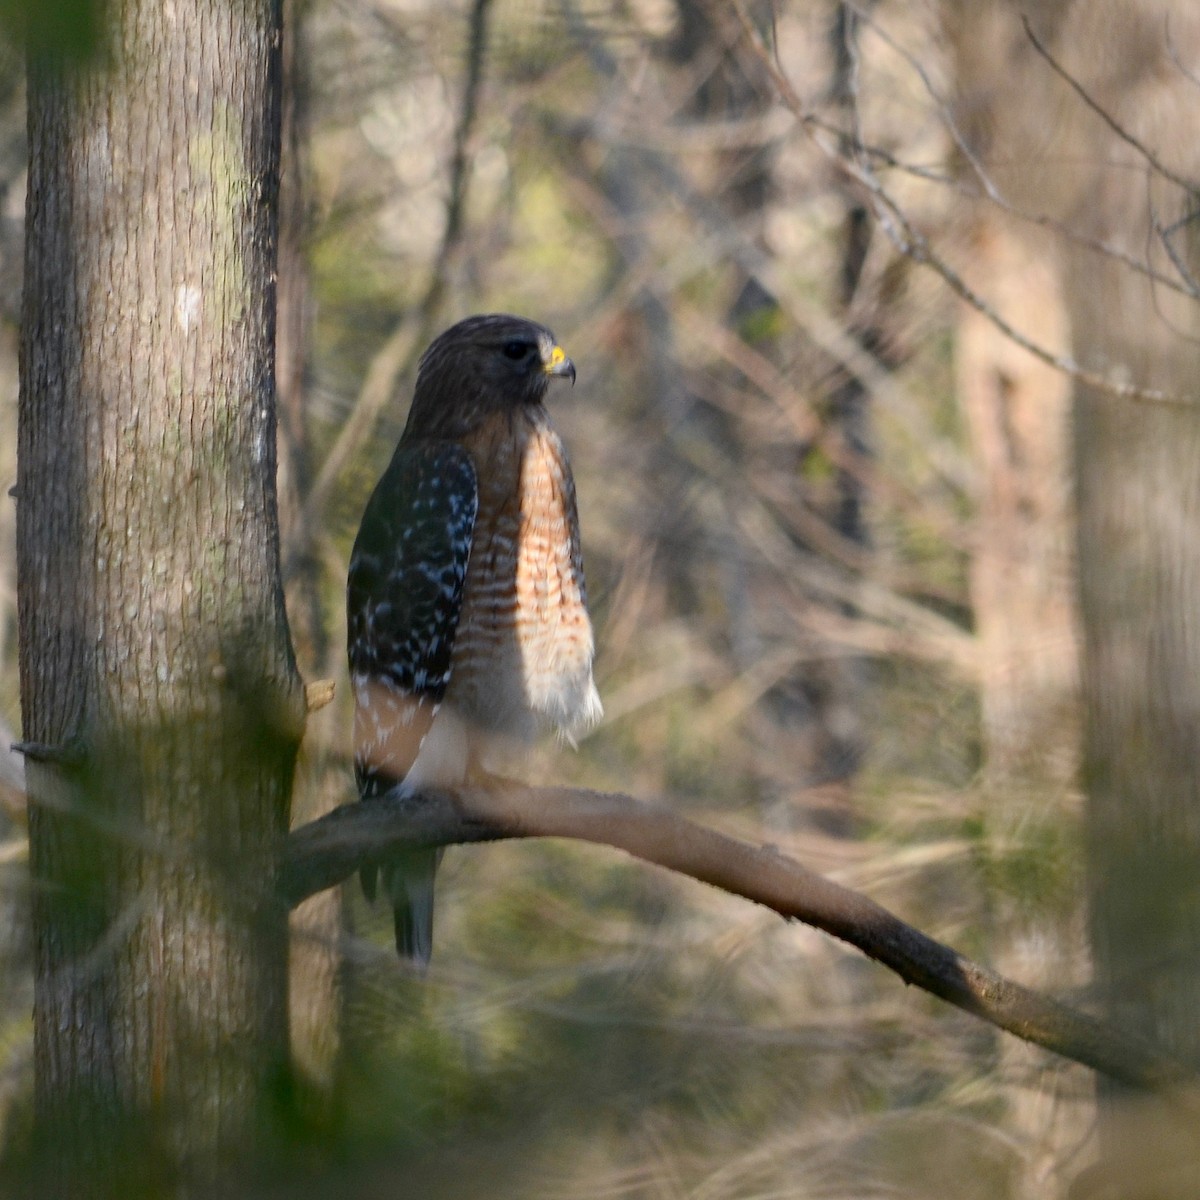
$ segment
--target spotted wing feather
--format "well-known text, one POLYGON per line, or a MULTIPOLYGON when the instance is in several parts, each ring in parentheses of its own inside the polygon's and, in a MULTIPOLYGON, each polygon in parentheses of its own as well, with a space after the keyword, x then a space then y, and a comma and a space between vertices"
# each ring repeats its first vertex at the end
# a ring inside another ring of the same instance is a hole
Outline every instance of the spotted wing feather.
MULTIPOLYGON (((468 453, 459 445, 439 443, 416 446, 400 445, 369 501, 352 553, 347 589, 348 655, 355 700, 355 779, 361 799, 377 797, 406 778, 446 692, 478 506, 477 476, 468 453)), ((396 911, 397 942, 403 952, 427 962, 432 919, 432 881, 436 853, 421 850, 383 867, 396 911)), ((374 870, 363 874, 364 890, 374 896, 374 870)))
POLYGON ((369 501, 352 553, 348 583, 348 654, 357 707, 367 710, 355 736, 355 769, 361 797, 376 796, 403 778, 413 763, 388 755, 390 717, 421 727, 431 720, 448 686, 454 639, 461 607, 478 501, 475 471, 467 452, 453 443, 399 448, 369 501))

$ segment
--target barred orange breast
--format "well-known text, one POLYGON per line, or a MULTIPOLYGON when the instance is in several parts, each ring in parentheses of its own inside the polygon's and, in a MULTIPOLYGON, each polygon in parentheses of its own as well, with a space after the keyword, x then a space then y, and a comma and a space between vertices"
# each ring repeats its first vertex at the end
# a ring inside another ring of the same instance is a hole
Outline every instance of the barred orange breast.
POLYGON ((497 414, 465 441, 479 478, 479 505, 446 698, 467 721, 487 732, 526 740, 546 723, 571 740, 595 724, 603 711, 592 679, 593 633, 587 608, 574 484, 564 447, 542 406, 497 414))

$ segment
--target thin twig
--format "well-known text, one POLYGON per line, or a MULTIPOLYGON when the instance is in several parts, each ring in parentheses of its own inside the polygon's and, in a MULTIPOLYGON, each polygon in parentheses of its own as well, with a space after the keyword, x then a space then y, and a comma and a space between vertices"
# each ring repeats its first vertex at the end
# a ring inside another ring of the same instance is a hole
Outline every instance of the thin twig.
POLYGON ((1175 43, 1171 28, 1169 12, 1164 19, 1164 34, 1168 53, 1173 63, 1184 77, 1200 89, 1200 76, 1192 69, 1183 62, 1175 43))
POLYGON ((432 278, 420 308, 422 327, 427 326, 435 319, 446 289, 450 262, 462 238, 463 222, 471 164, 470 147, 477 121, 488 35, 487 21, 491 0, 475 0, 471 12, 468 42, 468 59, 461 111, 455 132, 445 226, 432 278))
POLYGON ((916 229, 900 205, 886 190, 875 175, 861 162, 848 161, 822 138, 787 77, 778 67, 744 11, 742 0, 733 0, 752 48, 766 68, 782 99, 824 155, 857 180, 871 196, 879 224, 898 251, 914 262, 932 269, 956 295, 986 318, 1008 338, 1040 361, 1068 375, 1084 385, 1119 398, 1149 405, 1176 408, 1192 408, 1198 404, 1195 398, 1119 381, 1087 369, 1068 357, 1053 353, 1020 331, 1003 317, 933 250, 927 238, 916 229))
POLYGON ((1185 281, 1187 294, 1196 299, 1200 299, 1200 287, 1191 268, 1184 260, 1174 243, 1175 233, 1200 218, 1200 208, 1194 208, 1184 216, 1164 228, 1155 217, 1153 223, 1153 227, 1170 260, 1175 267, 1181 279, 1185 281))
POLYGON ((1027 16, 1022 15, 1022 24, 1027 37, 1035 50, 1051 68, 1109 128, 1121 140, 1137 152, 1153 170, 1188 193, 1195 193, 1197 186, 1196 180, 1189 181, 1170 169, 1148 147, 1116 120, 1104 106, 1094 99, 1084 86, 1062 66, 1035 33, 1027 16))
POLYGON ((468 68, 458 122, 455 128, 446 216, 442 239, 425 294, 415 308, 415 320, 408 314, 401 317, 371 361, 355 401, 303 504, 302 520, 317 523, 347 462, 357 455, 374 430, 383 407, 391 400, 398 380, 413 369, 418 356, 432 336, 449 277, 450 264, 463 236, 463 223, 470 171, 470 146, 477 120, 488 34, 487 15, 492 0, 475 0, 471 14, 468 39, 468 68))
POLYGON ((330 496, 336 487, 346 464, 357 455, 373 431, 380 413, 392 397, 397 381, 414 361, 418 342, 410 321, 403 317, 373 356, 348 417, 343 424, 333 445, 323 461, 311 488, 304 499, 301 520, 309 527, 318 528, 330 496))
MULTIPOLYGON (((1109 257, 1160 285, 1193 298, 1200 298, 1200 292, 1187 269, 1180 269, 1181 282, 1167 276, 1125 251, 1100 239, 1087 236, 1070 229, 1066 223, 1046 214, 1031 213, 1021 209, 1008 200, 992 178, 983 162, 960 129, 949 104, 939 92, 923 63, 888 32, 882 24, 852 5, 862 21, 870 24, 877 36, 901 57, 918 78, 950 134, 955 146, 966 161, 988 200, 1004 212, 1022 221, 1047 228, 1078 245, 1109 257)), ((886 162, 882 152, 867 147, 860 134, 856 134, 855 150, 864 169, 868 168, 867 158, 877 157, 886 162)))
MULTIPOLYGON (((1127 129, 1102 105, 1059 63, 1035 34, 1027 16, 1022 15, 1022 25, 1027 36, 1035 50, 1117 137, 1136 151, 1156 173, 1178 186, 1185 194, 1195 196, 1200 185, 1197 180, 1188 180, 1170 169, 1146 145, 1127 129)), ((1188 293, 1194 298, 1200 298, 1200 292, 1191 269, 1183 262, 1169 239, 1169 234, 1154 220, 1153 225, 1168 256, 1178 272, 1188 293)), ((1168 47, 1170 52, 1169 26, 1167 27, 1168 47)), ((1174 232, 1177 225, 1169 227, 1174 232)), ((1191 219, 1193 212, 1184 222, 1191 219)))

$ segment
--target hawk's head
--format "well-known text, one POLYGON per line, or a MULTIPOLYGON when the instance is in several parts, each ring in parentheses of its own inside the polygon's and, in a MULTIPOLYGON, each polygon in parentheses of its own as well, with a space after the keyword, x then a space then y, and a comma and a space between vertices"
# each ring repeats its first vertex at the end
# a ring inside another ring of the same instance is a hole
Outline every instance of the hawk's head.
POLYGON ((436 337, 420 360, 412 409, 408 425, 410 432, 455 434, 496 410, 541 404, 551 378, 566 377, 575 382, 575 368, 549 329, 535 322, 507 314, 490 314, 468 317, 436 337))

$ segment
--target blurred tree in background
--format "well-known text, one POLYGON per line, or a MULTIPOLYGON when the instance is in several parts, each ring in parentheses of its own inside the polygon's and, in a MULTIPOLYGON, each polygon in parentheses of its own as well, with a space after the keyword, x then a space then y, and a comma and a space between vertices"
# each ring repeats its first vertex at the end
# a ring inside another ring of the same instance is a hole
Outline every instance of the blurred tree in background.
MULTIPOLYGON (((1198 810, 1195 482, 1195 118, 1200 109, 1200 19, 1186 0, 788 2, 477 0, 469 4, 310 0, 291 9, 279 287, 282 561, 301 674, 338 676, 337 702, 310 718, 294 808, 298 818, 348 798, 349 706, 340 652, 344 566, 363 505, 402 428, 416 360, 431 334, 470 311, 513 310, 549 323, 580 368, 578 385, 555 409, 577 476, 606 722, 575 754, 542 746, 528 776, 662 797, 723 830, 777 845, 1025 982, 1115 1013, 1195 1060, 1198 810), (1090 979, 1085 893, 1098 972, 1090 979)), ((1139 1134, 1152 1162, 1130 1153, 1124 1108, 1096 1139, 1090 1077, 927 1000, 825 937, 595 848, 544 843, 450 850, 442 873, 437 956, 426 980, 412 980, 392 956, 385 919, 352 894, 294 922, 293 1036, 314 1100, 296 1131, 291 1193, 557 1196, 1036 1197, 1134 1194, 1116 1173, 1080 1171, 1105 1151, 1143 1180, 1187 1160, 1139 1134)), ((0 790, 0 1132, 19 1140, 32 1087, 26 835, 16 770, 0 790)), ((20 57, 0 61, 0 479, 15 481, 16 295, 25 178, 20 57)), ((18 729, 11 504, 0 508, 0 717, 18 729)))

